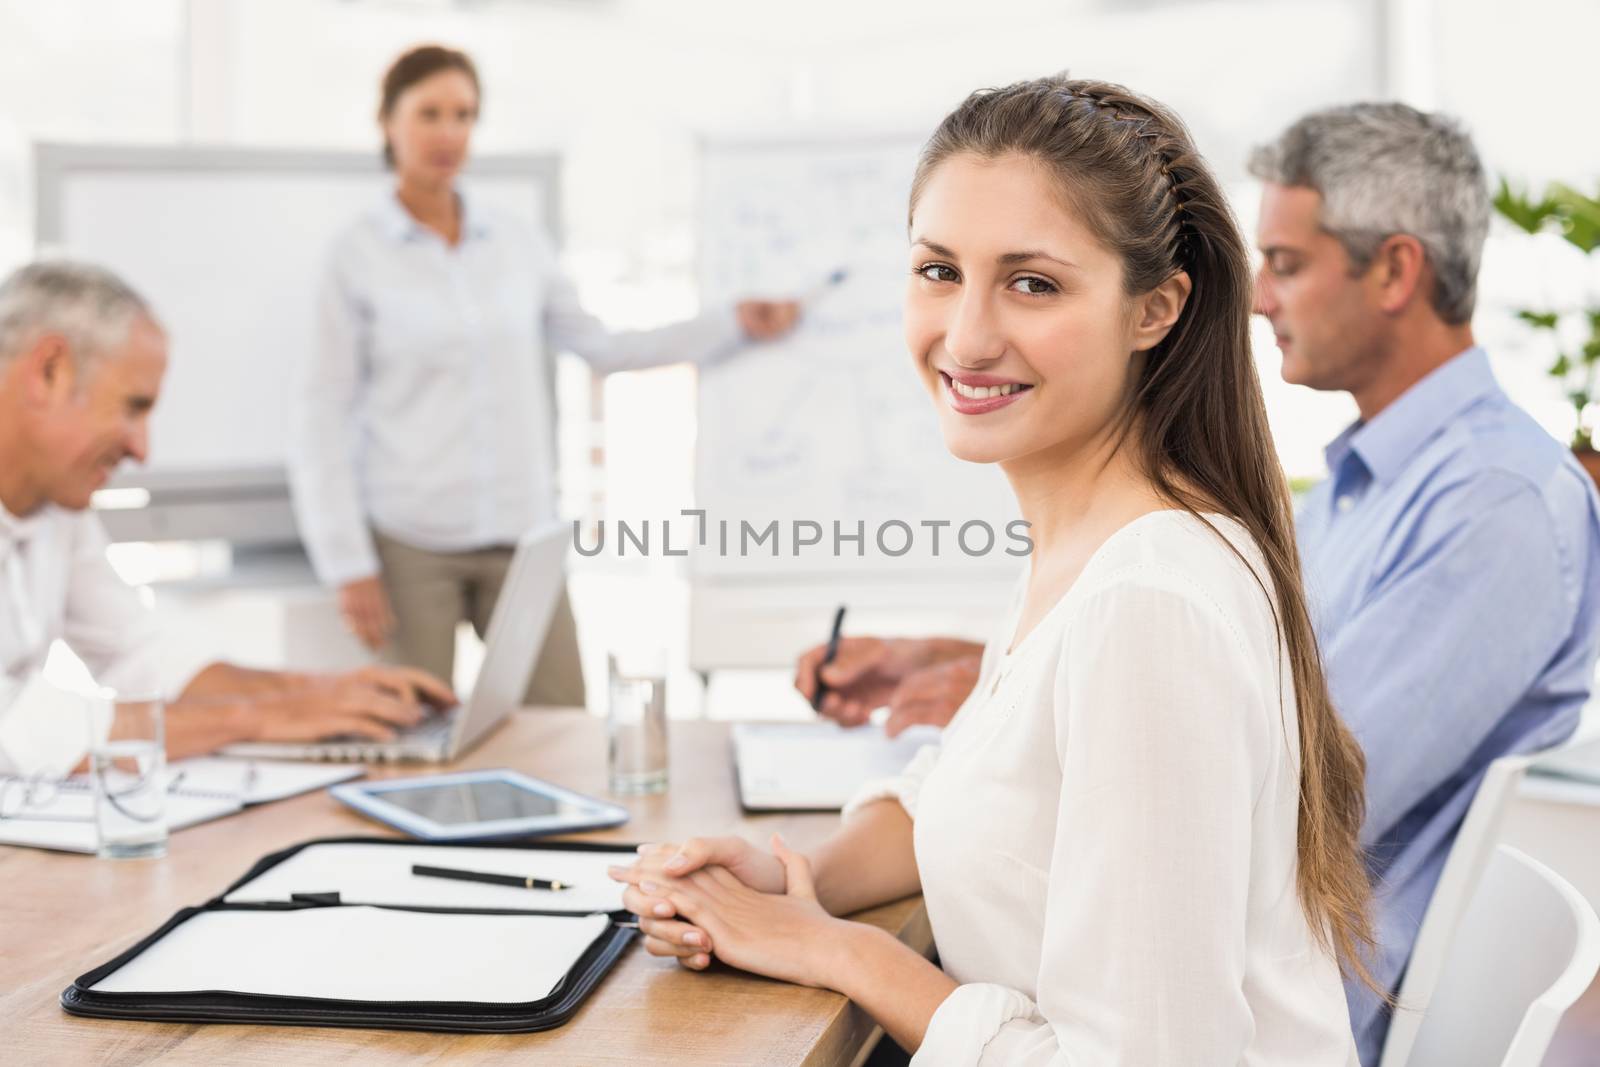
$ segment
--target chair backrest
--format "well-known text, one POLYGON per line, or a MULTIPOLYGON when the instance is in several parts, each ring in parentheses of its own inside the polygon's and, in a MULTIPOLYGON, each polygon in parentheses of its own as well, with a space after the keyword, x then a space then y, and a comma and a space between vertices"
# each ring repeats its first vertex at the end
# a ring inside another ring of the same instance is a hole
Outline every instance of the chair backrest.
POLYGON ((1509 846, 1497 846, 1459 923, 1406 1067, 1538 1067, 1563 1012, 1587 989, 1600 966, 1600 919, 1582 895, 1555 872, 1509 846))
POLYGON ((1380 1062, 1380 1067, 1407 1067, 1414 1042, 1423 1022, 1456 930, 1499 837, 1501 824, 1526 770, 1535 756, 1506 756, 1492 762, 1486 770, 1460 828, 1425 913, 1406 968, 1380 1062))

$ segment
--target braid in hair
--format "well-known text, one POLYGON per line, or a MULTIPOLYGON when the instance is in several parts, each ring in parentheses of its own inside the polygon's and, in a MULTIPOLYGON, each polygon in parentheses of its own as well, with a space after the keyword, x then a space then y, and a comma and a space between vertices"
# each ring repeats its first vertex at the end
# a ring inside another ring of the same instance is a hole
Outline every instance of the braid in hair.
POLYGON ((1174 270, 1182 269, 1187 227, 1182 174, 1193 161, 1187 158, 1190 152, 1172 136, 1171 131, 1162 129, 1144 103, 1121 87, 1107 83, 1080 81, 1065 81, 1058 90, 1065 98, 1086 104, 1106 120, 1124 125, 1128 133, 1139 141, 1150 162, 1160 173, 1169 204, 1171 261, 1174 270))

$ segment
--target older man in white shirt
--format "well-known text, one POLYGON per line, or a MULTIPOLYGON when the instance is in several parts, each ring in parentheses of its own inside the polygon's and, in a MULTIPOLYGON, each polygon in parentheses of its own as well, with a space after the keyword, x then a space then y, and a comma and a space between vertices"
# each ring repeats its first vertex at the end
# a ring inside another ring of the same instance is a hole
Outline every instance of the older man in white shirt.
MULTIPOLYGON (((21 694, 34 691, 52 643, 60 638, 80 657, 100 684, 143 693, 163 689, 156 650, 160 635, 147 607, 106 561, 107 538, 97 518, 87 511, 91 497, 123 459, 146 460, 149 414, 156 403, 167 362, 167 337, 142 299, 112 274, 88 265, 59 262, 25 266, 0 285, 0 692, 0 721, 29 713, 21 694)), ((337 676, 263 671, 212 662, 171 696, 166 729, 169 754, 180 758, 242 740, 311 740, 341 734, 383 739, 455 699, 447 687, 422 671, 376 667, 337 676)), ((0 770, 31 772, 51 768, 15 766, 0 728, 0 770)), ((61 729, 79 731, 55 752, 88 745, 79 723, 61 729)))

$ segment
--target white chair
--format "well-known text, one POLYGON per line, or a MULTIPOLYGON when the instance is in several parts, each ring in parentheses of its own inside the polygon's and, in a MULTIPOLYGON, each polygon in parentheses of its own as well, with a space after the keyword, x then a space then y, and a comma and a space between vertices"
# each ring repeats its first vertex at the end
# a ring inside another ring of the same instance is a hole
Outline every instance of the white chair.
POLYGON ((1553 871, 1509 846, 1497 846, 1457 928, 1407 1062, 1407 1067, 1538 1067, 1563 1012, 1588 988, 1600 966, 1600 919, 1580 893, 1553 871))
POLYGON ((1490 763, 1458 832, 1419 929, 1398 996, 1399 1005, 1390 1024, 1379 1067, 1409 1067, 1410 1057, 1459 923, 1499 837, 1504 816, 1534 756, 1506 756, 1490 763))

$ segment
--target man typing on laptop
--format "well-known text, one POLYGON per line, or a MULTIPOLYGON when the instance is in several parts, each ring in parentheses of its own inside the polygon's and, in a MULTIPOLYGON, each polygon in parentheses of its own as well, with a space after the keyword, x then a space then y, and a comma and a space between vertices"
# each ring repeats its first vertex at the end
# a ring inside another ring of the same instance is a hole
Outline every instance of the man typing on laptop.
MULTIPOLYGON (((167 365, 167 339, 145 302, 118 278, 96 267, 62 262, 26 266, 0 285, 0 770, 27 773, 54 768, 15 766, 5 739, 18 736, 16 718, 54 702, 34 699, 45 685, 38 678, 54 639, 63 639, 102 684, 127 692, 161 690, 158 629, 148 608, 111 568, 105 557, 106 534, 88 508, 91 497, 123 459, 146 460, 149 421, 167 365)), ((376 666, 334 676, 265 671, 212 662, 196 673, 169 703, 166 732, 168 753, 176 759, 244 741, 309 741, 338 735, 383 741, 423 721, 432 708, 453 706, 457 700, 445 684, 421 671, 376 666)), ((80 722, 64 726, 56 754, 88 746, 80 722)))
POLYGON ((284 740, 235 741, 222 749, 222 755, 362 762, 449 762, 486 737, 522 702, 565 585, 563 563, 570 535, 566 524, 554 520, 530 529, 519 539, 487 629, 485 654, 469 698, 446 714, 433 716, 384 740, 348 735, 333 740, 296 743, 284 740))

